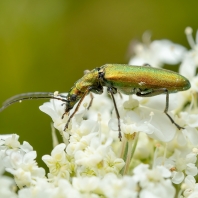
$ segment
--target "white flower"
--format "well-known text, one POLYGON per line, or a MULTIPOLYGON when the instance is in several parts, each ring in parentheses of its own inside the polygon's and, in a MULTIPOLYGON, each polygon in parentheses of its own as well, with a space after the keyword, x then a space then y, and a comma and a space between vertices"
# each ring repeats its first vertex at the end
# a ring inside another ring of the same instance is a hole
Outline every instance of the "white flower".
MULTIPOLYGON (((94 98, 93 97, 93 101, 91 105, 91 106, 87 112, 87 116, 89 119, 97 121, 98 119, 98 114, 99 114, 103 115, 101 117, 102 121, 107 123, 111 116, 111 111, 113 107, 113 103, 111 99, 110 99, 107 94, 107 90, 104 86, 103 93, 104 94, 96 94, 92 93, 94 98)), ((89 104, 90 100, 90 97, 88 96, 84 99, 83 103, 85 103, 89 104)))
MULTIPOLYGON (((4 171, 5 173, 4 161, 4 157, 6 156, 4 151, 0 150, 0 197, 2 198, 6 198, 8 197, 13 198, 17 198, 17 194, 14 192, 16 188, 15 182, 14 182, 13 178, 6 176, 3 175, 4 171)), ((7 138, 11 135, 8 136, 4 138, 7 138)))
POLYGON ((14 191, 15 187, 16 189, 15 184, 13 179, 6 176, 0 176, 0 197, 3 198, 16 198, 18 197, 16 193, 14 191))
POLYGON ((25 142, 23 142, 23 146, 22 144, 21 146, 18 140, 19 136, 17 135, 12 135, 12 137, 7 137, 9 138, 5 139, 4 144, 1 144, 0 160, 2 165, 4 166, 6 171, 14 175, 15 181, 19 188, 21 188, 24 186, 29 186, 35 182, 36 178, 40 177, 43 178, 45 174, 45 170, 43 168, 39 168, 35 160, 36 156, 36 151, 33 151, 33 149, 29 143, 25 142))
POLYGON ((54 188, 53 184, 52 184, 45 179, 43 178, 38 178, 37 181, 36 185, 33 185, 27 188, 28 187, 20 189, 18 193, 19 194, 19 198, 35 198, 39 197, 40 198, 42 197, 53 198, 52 194, 54 189, 54 188))
POLYGON ((13 151, 15 151, 19 149, 20 145, 19 141, 18 140, 19 136, 15 134, 10 135, 12 136, 9 135, 6 139, 6 136, 4 141, 1 141, 1 144, 0 149, 2 150, 6 150, 6 152, 8 155, 13 151))
POLYGON ((181 65, 180 66, 179 72, 183 75, 190 79, 195 76, 196 72, 196 69, 198 65, 198 32, 197 30, 195 41, 194 40, 192 36, 192 31, 193 31, 191 27, 187 27, 185 31, 189 44, 192 49, 188 51, 185 55, 181 65))
POLYGON ((158 158, 158 164, 162 164, 162 160, 165 167, 172 171, 172 182, 176 184, 180 184, 184 179, 185 178, 185 174, 194 176, 197 175, 198 171, 197 167, 195 165, 197 158, 197 154, 192 152, 186 155, 180 151, 179 150, 175 150, 174 154, 170 157, 167 159, 158 158))
POLYGON ((33 183, 32 179, 31 174, 29 171, 25 171, 21 168, 16 169, 16 170, 8 168, 9 169, 5 169, 9 172, 14 175, 15 181, 18 187, 21 188, 25 186, 31 186, 32 182, 33 183))
POLYGON ((58 185, 57 183, 56 186, 52 193, 54 195, 51 197, 56 198, 61 198, 59 197, 68 198, 80 198, 82 197, 81 192, 82 191, 79 191, 72 186, 67 180, 63 179, 59 179, 58 181, 58 185))
MULTIPOLYGON (((147 134, 152 138, 160 140, 166 142, 170 141, 173 139, 176 132, 176 126, 174 126, 163 112, 164 111, 157 111, 159 110, 149 108, 142 105, 139 105, 138 101, 134 99, 130 96, 127 101, 121 100, 118 101, 118 109, 120 114, 121 120, 121 127, 122 133, 127 134, 132 134, 135 132, 143 132, 147 134)), ((113 130, 118 130, 117 118, 110 120, 109 125, 113 130)), ((115 113, 114 116, 115 118, 115 113)))
POLYGON ((140 160, 149 159, 152 154, 154 145, 152 143, 151 139, 144 133, 140 133, 138 139, 138 141, 135 153, 134 152, 134 156, 135 158, 140 160))
POLYGON ((80 192, 79 192, 75 189, 72 186, 67 180, 59 178, 60 179, 55 182, 54 183, 50 182, 45 179, 38 178, 37 181, 36 185, 34 185, 28 188, 24 188, 19 190, 19 198, 44 198, 42 197, 51 198, 80 198, 82 197, 80 192))
POLYGON ((77 165, 82 165, 88 167, 94 167, 99 163, 102 161, 106 154, 107 153, 109 152, 110 148, 111 140, 107 141, 103 146, 98 138, 94 137, 91 141, 89 146, 85 148, 85 150, 84 151, 78 150, 75 154, 75 160, 77 165))
POLYGON ((100 187, 105 196, 109 198, 118 198, 123 197, 130 198, 134 198, 138 197, 138 185, 137 183, 132 176, 125 176, 121 178, 118 178, 116 175, 112 174, 107 174, 100 183, 100 187))
POLYGON ((4 162, 5 155, 6 156, 4 151, 0 150, 0 175, 4 173, 5 169, 4 162))
POLYGON ((190 82, 191 82, 191 89, 190 90, 195 93, 197 93, 198 91, 198 76, 196 76, 192 78, 190 82))
POLYGON ((49 168, 51 174, 55 176, 59 176, 60 177, 69 179, 69 172, 71 172, 71 170, 69 168, 69 163, 66 157, 66 155, 65 151, 66 145, 63 143, 58 145, 52 150, 51 155, 52 156, 46 155, 45 154, 42 158, 42 159, 46 164, 49 168))
POLYGON ((0 144, 1 146, 2 142, 4 143, 5 142, 1 140, 4 140, 8 138, 12 137, 13 134, 3 134, 5 135, 1 134, 0 137, 0 144))
POLYGON ((170 177, 171 174, 169 170, 162 166, 159 166, 154 169, 150 170, 148 169, 148 165, 145 165, 141 164, 135 168, 133 172, 134 172, 134 177, 136 181, 139 185, 141 189, 140 193, 140 197, 142 198, 153 197, 162 197, 160 198, 174 197, 175 195, 175 190, 170 180, 171 179, 165 179, 169 177, 170 177))
POLYGON ((27 142, 25 140, 21 146, 20 144, 20 149, 26 153, 31 152, 29 151, 33 151, 33 147, 27 142))
POLYGON ((184 55, 186 50, 183 46, 176 44, 175 44, 168 40, 157 40, 148 44, 146 43, 139 43, 133 46, 133 50, 135 54, 135 56, 130 59, 129 64, 132 65, 142 65, 146 63, 151 64, 149 65, 156 67, 160 67, 164 65, 162 64, 175 64, 179 63, 182 59, 184 55))
POLYGON ((196 182, 195 178, 193 176, 189 175, 185 178, 184 187, 185 189, 183 193, 184 195, 184 197, 196 198, 198 194, 198 184, 196 182))
POLYGON ((120 158, 118 158, 112 150, 109 150, 109 151, 104 158, 103 163, 103 168, 105 172, 106 173, 110 173, 108 172, 114 173, 118 175, 120 170, 122 169, 125 164, 124 160, 120 158))
POLYGON ((54 127, 58 129, 59 131, 63 132, 64 127, 65 129, 65 124, 66 124, 68 119, 68 115, 65 115, 63 119, 62 120, 62 116, 64 113, 64 104, 63 102, 59 100, 55 100, 51 99, 50 102, 47 102, 40 106, 39 109, 50 116, 52 119, 54 123, 54 127))
POLYGON ((27 186, 31 185, 31 183, 35 183, 34 182, 37 177, 44 177, 45 173, 45 171, 43 168, 39 168, 35 160, 36 156, 36 152, 35 151, 31 151, 23 155, 18 152, 12 152, 12 154, 10 156, 10 165, 12 166, 5 169, 16 177, 15 178, 16 183, 19 187, 20 188, 26 185, 27 186))
POLYGON ((78 191, 87 194, 85 193, 90 194, 95 192, 93 191, 96 191, 99 186, 100 182, 101 182, 99 177, 95 177, 94 176, 90 177, 83 177, 73 178, 72 184, 74 188, 78 190, 78 191))
MULTIPOLYGON (((73 155, 79 150, 83 151, 84 149, 85 151, 86 147, 88 147, 92 139, 93 138, 99 134, 95 133, 91 133, 91 132, 87 135, 82 136, 83 133, 81 134, 78 133, 79 131, 77 131, 76 130, 76 134, 72 135, 70 138, 70 144, 67 146, 66 150, 69 155, 73 155)), ((80 133, 82 131, 80 130, 80 131, 80 133)), ((87 122, 86 120, 85 122, 87 122)), ((80 126, 79 128, 80 129, 80 126)))
MULTIPOLYGON (((50 102, 47 102, 40 106, 40 110, 49 115, 52 119, 54 123, 54 127, 60 131, 63 136, 67 139, 69 138, 69 136, 68 132, 65 132, 64 130, 69 117, 68 113, 67 115, 66 113, 62 119, 62 117, 65 111, 65 105, 62 101, 58 100, 51 99, 50 102)), ((69 124, 69 130, 71 127, 71 123, 74 122, 76 122, 73 124, 77 124, 81 122, 86 111, 86 109, 80 109, 75 115, 69 124)), ((70 112, 70 116, 72 114, 77 104, 76 104, 70 112)))
POLYGON ((180 126, 181 125, 185 129, 179 130, 177 135, 178 143, 181 145, 185 145, 187 142, 187 138, 193 145, 197 145, 198 143, 198 129, 197 131, 198 123, 197 114, 190 114, 186 112, 181 112, 180 114, 180 118, 176 120, 180 126))

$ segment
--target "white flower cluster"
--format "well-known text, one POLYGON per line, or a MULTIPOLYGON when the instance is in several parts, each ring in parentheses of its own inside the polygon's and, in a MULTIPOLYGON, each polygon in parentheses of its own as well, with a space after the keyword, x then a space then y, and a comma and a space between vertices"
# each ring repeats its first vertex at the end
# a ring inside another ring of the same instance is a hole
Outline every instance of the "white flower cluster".
POLYGON ((185 47, 167 40, 150 41, 148 34, 143 38, 143 43, 135 43, 132 47, 133 55, 129 64, 134 65, 142 65, 146 63, 158 67, 162 67, 166 64, 175 65, 180 65, 179 72, 191 81, 191 90, 170 94, 169 105, 169 114, 183 129, 179 130, 167 117, 164 113, 165 103, 165 95, 144 98, 119 94, 115 95, 118 110, 120 115, 122 142, 118 140, 118 123, 115 110, 112 102, 106 91, 101 95, 94 94, 94 100, 88 111, 87 107, 90 101, 90 95, 86 96, 80 108, 71 121, 67 130, 63 131, 68 119, 68 114, 61 118, 65 108, 61 101, 52 100, 40 106, 40 110, 51 116, 54 126, 60 133, 63 139, 63 143, 58 143, 54 133, 54 148, 50 155, 45 155, 41 158, 49 168, 49 172, 46 176, 44 169, 37 166, 35 159, 37 154, 27 142, 19 143, 17 135, 5 136, 0 136, 0 197, 36 198, 45 196, 51 198, 67 197, 76 198, 87 197, 94 198, 101 197, 114 198, 118 197, 129 198, 183 197, 193 198, 198 197, 198 184, 196 180, 198 173, 197 163, 198 147, 198 120, 197 115, 198 109, 197 105, 198 79, 196 75, 196 68, 198 64, 198 32, 194 42, 192 35, 192 30, 189 26, 186 30, 187 38, 192 49, 188 51, 185 47), (14 180, 2 174, 6 171, 13 175, 14 180))
MULTIPOLYGON (((37 182, 37 178, 44 178, 45 176, 45 171, 43 168, 39 168, 35 160, 36 156, 36 151, 33 151, 33 150, 32 146, 28 143, 24 141, 22 146, 18 140, 19 136, 14 134, 7 137, 1 136, 0 145, 0 164, 1 174, 5 171, 9 172, 10 173, 14 176, 14 179, 16 184, 19 188, 23 188, 25 186, 29 187, 36 184, 37 182)), ((16 197, 16 196, 13 191, 6 191, 5 187, 6 188, 11 190, 11 187, 14 191, 14 181, 9 178, 3 176, 1 181, 6 180, 5 185, 3 184, 1 187, 0 193, 0 197, 7 197, 6 193, 10 192, 9 198, 10 197, 16 197)))
MULTIPOLYGON (((141 164, 134 169, 132 176, 128 175, 121 176, 118 172, 124 165, 124 161, 116 157, 112 150, 107 154, 105 158, 101 159, 99 152, 94 156, 89 157, 87 161, 84 156, 81 162, 75 164, 75 160, 70 158, 65 151, 66 145, 62 143, 56 146, 52 151, 51 156, 47 155, 43 156, 43 159, 49 168, 50 172, 47 179, 44 175, 45 171, 37 166, 35 160, 35 151, 32 151, 32 147, 26 142, 20 145, 17 134, 1 141, 1 169, 6 168, 4 169, 12 174, 17 185, 19 187, 18 194, 15 193, 16 187, 12 179, 4 176, 0 177, 0 182, 3 182, 0 189, 0 197, 5 198, 9 197, 13 198, 42 197, 46 196, 50 198, 69 197, 82 198, 91 197, 139 197, 147 197, 147 195, 165 198, 169 196, 174 198, 175 190, 170 181, 171 172, 163 166, 157 166, 151 170, 150 170, 148 165, 141 164), (98 171, 90 168, 85 169, 88 167, 97 167, 91 162, 105 161, 98 165, 98 171), (80 171, 76 170, 78 165, 81 165, 80 171), (161 194, 163 190, 163 196, 161 194), (90 160, 90 165, 88 160, 90 160)), ((106 152, 106 148, 110 145, 105 145, 104 149, 99 148, 100 152, 106 152)))

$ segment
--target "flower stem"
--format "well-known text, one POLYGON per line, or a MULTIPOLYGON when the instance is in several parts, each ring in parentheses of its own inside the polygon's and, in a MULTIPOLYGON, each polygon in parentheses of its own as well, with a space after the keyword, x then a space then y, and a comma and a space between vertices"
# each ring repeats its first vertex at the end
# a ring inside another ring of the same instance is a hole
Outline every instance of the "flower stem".
POLYGON ((128 150, 127 154, 128 153, 125 166, 124 173, 124 174, 128 174, 129 172, 129 167, 132 160, 133 156, 134 155, 138 140, 139 133, 135 133, 135 135, 134 139, 130 140, 127 141, 128 145, 128 150))

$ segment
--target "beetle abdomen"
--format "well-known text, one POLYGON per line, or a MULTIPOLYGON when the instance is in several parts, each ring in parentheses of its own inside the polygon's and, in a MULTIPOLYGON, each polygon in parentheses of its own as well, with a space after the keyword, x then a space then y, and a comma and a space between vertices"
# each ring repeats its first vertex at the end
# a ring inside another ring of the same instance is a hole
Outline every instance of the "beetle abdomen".
POLYGON ((145 66, 134 66, 119 64, 107 64, 105 65, 100 68, 104 70, 104 86, 112 86, 117 88, 121 90, 128 90, 131 88, 149 89, 166 88, 171 92, 183 91, 189 89, 190 87, 190 82, 186 78, 175 72, 168 70, 151 67, 145 66))

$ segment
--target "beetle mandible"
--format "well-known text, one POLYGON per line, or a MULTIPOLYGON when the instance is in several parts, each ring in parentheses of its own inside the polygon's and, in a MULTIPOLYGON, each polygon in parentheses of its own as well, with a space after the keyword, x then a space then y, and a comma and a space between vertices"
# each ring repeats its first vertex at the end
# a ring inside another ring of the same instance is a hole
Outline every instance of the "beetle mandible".
MULTIPOLYGON (((7 100, 3 105, 0 110, 1 111, 10 105, 21 100, 34 99, 47 98, 60 100, 65 102, 65 111, 61 118, 63 118, 65 114, 69 114, 70 111, 74 106, 78 101, 78 103, 72 114, 70 115, 68 120, 65 126, 64 130, 66 130, 72 118, 78 110, 85 96, 91 92, 98 94, 103 94, 103 87, 107 87, 107 92, 111 95, 116 113, 118 121, 118 129, 119 133, 118 136, 121 141, 121 137, 122 139, 120 123, 120 118, 116 103, 114 96, 118 91, 124 94, 128 95, 135 94, 141 97, 150 97, 155 96, 161 94, 166 94, 166 103, 165 107, 164 112, 170 120, 179 130, 184 129, 174 122, 174 121, 168 113, 169 101, 169 93, 175 93, 175 92, 188 90, 191 86, 189 81, 183 76, 175 72, 168 70, 157 68, 152 67, 149 65, 139 66, 135 66, 124 64, 105 64, 86 73, 82 78, 78 80, 70 90, 66 98, 55 96, 51 93, 39 92, 19 94, 7 100)), ((93 99, 93 95, 91 98, 91 103, 93 99)))

